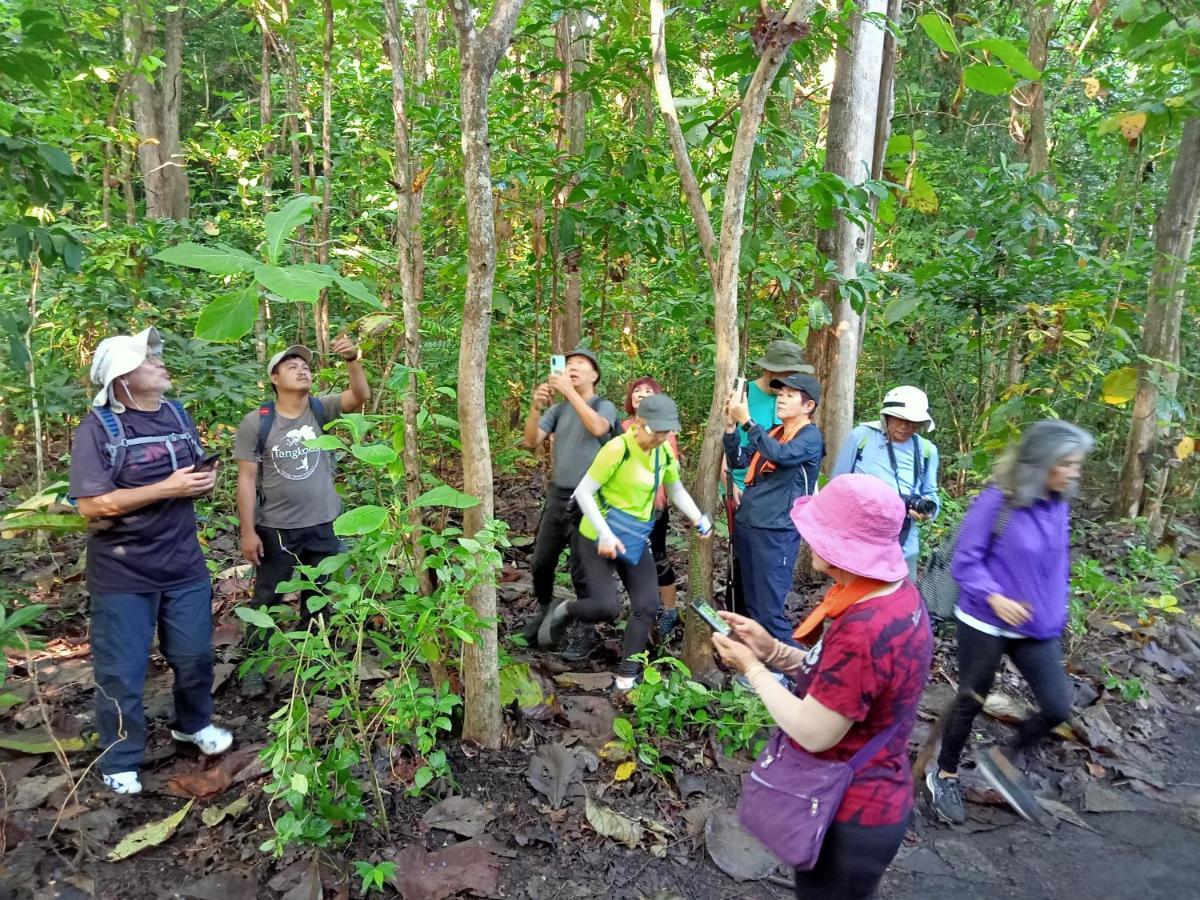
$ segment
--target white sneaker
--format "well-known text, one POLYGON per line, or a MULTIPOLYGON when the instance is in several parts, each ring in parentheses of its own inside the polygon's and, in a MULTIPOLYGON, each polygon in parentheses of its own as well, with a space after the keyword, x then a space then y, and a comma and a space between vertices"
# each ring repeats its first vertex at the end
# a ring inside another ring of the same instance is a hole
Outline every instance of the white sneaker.
POLYGON ((103 783, 116 794, 125 795, 139 794, 143 789, 137 771, 129 771, 111 774, 102 775, 103 783))
POLYGON ((194 744, 206 755, 216 755, 228 750, 234 740, 231 731, 210 724, 194 734, 189 734, 173 730, 171 732, 173 738, 177 741, 194 744))

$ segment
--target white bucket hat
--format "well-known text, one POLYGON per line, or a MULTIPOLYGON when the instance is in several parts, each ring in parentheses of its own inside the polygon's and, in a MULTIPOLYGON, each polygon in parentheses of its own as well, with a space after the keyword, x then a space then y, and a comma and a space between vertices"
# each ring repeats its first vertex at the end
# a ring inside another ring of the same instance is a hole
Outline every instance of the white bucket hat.
POLYGON ((92 402, 92 406, 101 407, 107 405, 116 413, 124 412, 124 405, 109 393, 114 380, 137 369, 151 353, 161 357, 163 350, 163 342, 155 327, 150 327, 134 335, 121 335, 105 338, 94 351, 90 373, 91 381, 100 387, 92 402))
POLYGON ((908 421, 925 425, 925 431, 932 432, 935 428, 935 424, 930 415, 927 395, 917 387, 905 385, 894 388, 885 395, 881 410, 881 427, 886 432, 886 417, 890 416, 908 421))

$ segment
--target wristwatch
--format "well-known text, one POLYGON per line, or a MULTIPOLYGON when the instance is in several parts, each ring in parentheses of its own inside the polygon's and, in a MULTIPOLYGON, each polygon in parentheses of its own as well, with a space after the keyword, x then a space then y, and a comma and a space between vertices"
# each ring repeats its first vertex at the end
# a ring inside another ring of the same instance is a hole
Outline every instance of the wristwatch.
POLYGON ((755 424, 754 420, 751 418, 744 423, 740 426, 743 431, 744 432, 748 433, 755 424))

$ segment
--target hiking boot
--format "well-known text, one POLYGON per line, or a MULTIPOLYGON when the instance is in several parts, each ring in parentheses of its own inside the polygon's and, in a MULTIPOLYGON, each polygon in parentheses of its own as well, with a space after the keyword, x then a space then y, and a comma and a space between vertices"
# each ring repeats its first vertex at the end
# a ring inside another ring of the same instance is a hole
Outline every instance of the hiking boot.
POLYGON ((242 677, 239 683, 239 694, 244 699, 254 699, 264 696, 267 692, 267 686, 262 672, 252 671, 242 677))
POLYGON ((102 782, 115 793, 121 795, 131 795, 140 793, 143 789, 137 771, 124 772, 102 775, 102 782))
POLYGON ((931 806, 941 820, 950 824, 961 824, 965 822, 966 814, 958 777, 943 776, 940 771, 935 769, 926 774, 926 783, 931 795, 931 806))
POLYGON ((544 606, 540 605, 536 613, 531 616, 524 625, 520 634, 525 640, 527 646, 532 647, 536 645, 539 629, 544 619, 549 608, 549 604, 544 606))
POLYGON ((552 649, 558 646, 562 639, 570 620, 570 609, 566 600, 555 600, 542 620, 537 635, 537 644, 542 649, 552 649))
POLYGON ((171 734, 176 741, 194 744, 205 755, 215 755, 225 752, 231 745, 233 741, 233 735, 228 730, 209 724, 195 733, 189 734, 172 729, 171 734))
POLYGON ((641 665, 638 661, 628 658, 621 661, 615 671, 614 691, 625 692, 635 687, 641 680, 641 665))
POLYGON ((1011 807, 1025 819, 1035 824, 1043 824, 1041 807, 1022 775, 1004 755, 998 747, 992 746, 975 755, 978 769, 991 786, 1001 794, 1011 807))
POLYGON ((599 636, 593 624, 577 622, 570 630, 568 644, 561 654, 562 660, 573 663, 584 660, 596 649, 600 642, 599 636))
POLYGON ((680 614, 678 608, 663 608, 659 613, 656 620, 656 629, 659 641, 667 641, 680 624, 680 614))

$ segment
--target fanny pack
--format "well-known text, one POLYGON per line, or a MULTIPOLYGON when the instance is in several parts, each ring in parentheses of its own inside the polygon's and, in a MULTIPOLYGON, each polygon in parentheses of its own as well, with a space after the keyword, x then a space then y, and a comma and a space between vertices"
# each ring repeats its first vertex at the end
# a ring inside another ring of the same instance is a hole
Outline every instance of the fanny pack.
POLYGON ((795 747, 781 730, 777 730, 744 780, 738 811, 741 824, 783 862, 801 871, 811 870, 816 864, 827 832, 853 779, 900 728, 897 722, 877 734, 847 762, 823 760, 795 747))

